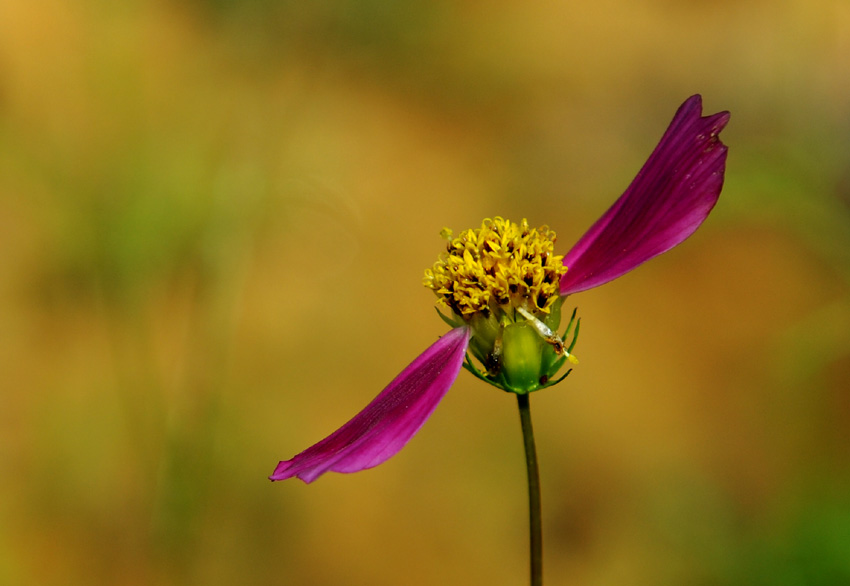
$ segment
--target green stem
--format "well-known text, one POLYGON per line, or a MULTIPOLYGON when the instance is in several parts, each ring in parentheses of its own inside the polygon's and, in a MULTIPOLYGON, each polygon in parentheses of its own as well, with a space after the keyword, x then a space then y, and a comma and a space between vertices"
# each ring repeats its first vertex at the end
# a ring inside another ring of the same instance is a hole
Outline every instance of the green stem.
POLYGON ((530 549, 530 566, 531 586, 542 586, 542 530, 539 473, 530 411, 529 394, 517 394, 526 458, 529 499, 530 549))

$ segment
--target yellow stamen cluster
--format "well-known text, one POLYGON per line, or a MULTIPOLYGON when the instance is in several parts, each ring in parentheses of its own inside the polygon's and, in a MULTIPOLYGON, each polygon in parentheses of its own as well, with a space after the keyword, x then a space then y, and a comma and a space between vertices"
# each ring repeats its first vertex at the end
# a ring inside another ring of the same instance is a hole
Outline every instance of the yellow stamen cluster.
POLYGON ((555 233, 546 226, 536 229, 530 228, 525 218, 519 225, 499 217, 483 220, 481 228, 465 230, 456 238, 451 239, 451 231, 445 229, 440 233, 449 240, 447 250, 431 269, 426 269, 423 284, 435 291, 440 299, 438 303, 448 306, 454 313, 467 319, 478 312, 488 316, 491 312, 506 313, 513 318, 513 309, 520 308, 535 315, 548 314, 550 306, 558 298, 560 277, 568 270, 562 263, 563 257, 554 255, 555 233))

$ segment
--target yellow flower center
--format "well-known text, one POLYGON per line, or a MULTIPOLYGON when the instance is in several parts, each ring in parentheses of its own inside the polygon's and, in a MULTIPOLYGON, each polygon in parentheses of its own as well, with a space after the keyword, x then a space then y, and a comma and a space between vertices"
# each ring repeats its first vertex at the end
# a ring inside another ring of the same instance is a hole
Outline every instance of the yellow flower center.
POLYGON ((567 272, 562 256, 554 255, 555 233, 546 226, 535 229, 529 227, 527 219, 517 224, 499 217, 482 221, 481 228, 464 230, 457 238, 451 238, 451 230, 445 229, 440 234, 449 241, 446 253, 442 254, 432 269, 426 269, 423 284, 434 291, 439 298, 438 305, 446 305, 458 316, 468 320, 477 315, 485 318, 507 316, 512 322, 517 320, 516 311, 526 317, 548 315, 551 307, 559 297, 559 280, 567 272))

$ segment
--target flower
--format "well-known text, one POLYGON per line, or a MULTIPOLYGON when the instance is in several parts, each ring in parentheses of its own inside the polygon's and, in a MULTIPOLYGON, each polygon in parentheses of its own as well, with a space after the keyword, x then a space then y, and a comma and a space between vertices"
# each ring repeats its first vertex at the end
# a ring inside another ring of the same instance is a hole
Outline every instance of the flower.
POLYGON ((327 471, 350 473, 374 467, 396 454, 423 425, 464 367, 483 380, 507 391, 523 394, 556 384, 565 377, 553 378, 566 362, 577 363, 572 351, 579 330, 574 311, 564 335, 557 334, 564 297, 609 282, 684 241, 702 224, 716 203, 723 185, 727 148, 718 137, 729 119, 728 111, 703 117, 700 95, 694 95, 682 104, 656 148, 625 192, 581 238, 563 258, 554 254, 555 233, 546 226, 533 230, 524 219, 519 225, 498 217, 483 221, 481 228, 464 231, 455 238, 446 229, 447 250, 425 274, 424 284, 433 290, 450 315, 439 314, 452 328, 400 373, 369 405, 334 433, 289 460, 279 462, 270 480, 281 480, 296 476, 308 484, 327 471), (482 373, 467 356, 468 351, 483 367, 482 373), (572 343, 565 343, 572 329, 572 343))

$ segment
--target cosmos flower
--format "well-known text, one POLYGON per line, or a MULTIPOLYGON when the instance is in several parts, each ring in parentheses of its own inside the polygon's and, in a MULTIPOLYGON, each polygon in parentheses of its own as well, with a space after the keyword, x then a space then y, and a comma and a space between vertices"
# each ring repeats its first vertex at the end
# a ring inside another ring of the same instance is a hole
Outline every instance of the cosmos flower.
POLYGON ((269 479, 281 480, 296 476, 308 484, 329 471, 348 473, 375 467, 396 454, 419 430, 452 385, 462 366, 483 380, 506 391, 523 394, 551 386, 567 376, 555 377, 566 362, 577 363, 572 351, 579 330, 574 311, 564 334, 558 334, 564 297, 607 283, 686 240, 702 223, 713 208, 722 189, 727 149, 718 136, 730 118, 727 112, 702 117, 701 96, 694 95, 681 106, 652 154, 624 193, 563 257, 554 254, 555 233, 547 227, 530 228, 526 220, 517 224, 501 218, 485 219, 480 228, 463 231, 454 239, 446 229, 447 250, 425 274, 424 284, 438 295, 438 305, 449 314, 439 314, 452 328, 402 371, 371 403, 334 433, 290 459, 280 462, 269 479))

